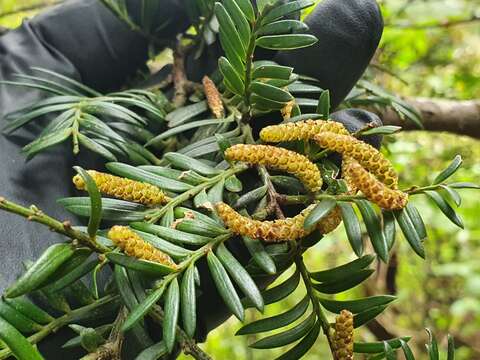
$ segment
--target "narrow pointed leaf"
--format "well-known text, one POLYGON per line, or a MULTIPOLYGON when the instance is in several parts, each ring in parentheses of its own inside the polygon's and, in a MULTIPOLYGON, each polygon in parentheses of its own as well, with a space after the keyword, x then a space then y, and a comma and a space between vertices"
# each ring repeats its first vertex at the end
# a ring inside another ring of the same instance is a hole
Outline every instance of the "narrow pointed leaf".
POLYGON ((425 258, 425 252, 423 244, 421 239, 408 213, 406 209, 402 209, 394 212, 394 215, 406 239, 409 243, 412 248, 420 257, 425 258))
POLYGON ((261 37, 256 40, 256 45, 263 48, 267 49, 276 50, 290 50, 308 47, 316 43, 318 40, 315 36, 308 34, 289 34, 285 35, 267 35, 261 37))
POLYGON ((412 203, 408 203, 406 207, 406 210, 411 220, 413 225, 421 240, 423 240, 427 238, 427 232, 426 227, 420 214, 418 210, 412 203))
POLYGON ((208 105, 206 101, 196 103, 182 107, 181 107, 169 113, 166 117, 166 119, 169 123, 169 127, 175 127, 180 125, 207 111, 208 109, 208 105))
POLYGON ((123 267, 144 273, 159 277, 176 271, 176 269, 170 267, 159 263, 145 260, 141 260, 118 253, 111 252, 106 254, 106 257, 112 262, 123 267))
POLYGON ((364 221, 371 241, 376 253, 383 262, 387 263, 389 255, 388 254, 388 248, 384 234, 381 227, 380 220, 370 202, 363 200, 359 200, 354 203, 356 203, 362 215, 364 221))
POLYGON ((276 35, 294 33, 301 33, 306 31, 310 28, 302 21, 294 20, 286 19, 288 20, 281 20, 273 22, 261 27, 257 33, 259 36, 264 35, 276 35))
POLYGON ((348 240, 350 244, 356 255, 360 257, 363 253, 364 250, 360 223, 356 214, 352 206, 348 203, 339 203, 338 205, 342 212, 342 217, 348 240))
POLYGON ((392 211, 382 211, 383 223, 383 229, 388 248, 390 251, 393 247, 395 242, 396 237, 396 233, 395 218, 392 211))
POLYGON ((406 360, 415 360, 413 353, 408 345, 405 341, 401 340, 400 339, 401 346, 406 360))
POLYGON ((318 104, 316 112, 322 115, 322 119, 324 120, 328 120, 330 115, 330 94, 329 90, 324 90, 320 95, 318 104))
POLYGON ((260 82, 254 80, 250 86, 250 90, 255 93, 264 98, 274 101, 278 102, 283 103, 290 101, 293 99, 292 95, 288 93, 288 92, 277 87, 260 82))
POLYGON ((90 217, 88 225, 88 233, 91 238, 95 237, 99 227, 101 221, 102 215, 102 203, 100 191, 99 191, 95 182, 89 174, 89 173, 80 167, 76 166, 74 168, 78 174, 82 177, 89 195, 91 203, 90 217))
POLYGON ((297 325, 285 331, 269 336, 257 341, 249 346, 252 348, 261 349, 267 349, 276 348, 288 345, 306 336, 315 324, 316 317, 313 312, 310 316, 297 325))
POLYGON ((145 182, 156 186, 161 189, 176 192, 181 192, 186 191, 194 187, 193 186, 184 182, 179 181, 175 180, 165 177, 157 175, 130 165, 116 162, 112 163, 107 163, 106 168, 111 172, 119 176, 142 182, 145 182))
POLYGON ((268 274, 274 275, 277 272, 275 263, 271 257, 267 252, 261 241, 244 236, 243 241, 252 258, 256 265, 268 274))
POLYGON ((386 295, 379 296, 375 296, 353 300, 340 301, 336 300, 332 300, 324 298, 318 298, 323 307, 331 312, 339 314, 342 310, 347 310, 355 314, 365 311, 374 307, 388 304, 393 301, 396 300, 396 296, 386 295))
POLYGON ((195 267, 194 263, 191 263, 185 272, 182 278, 180 290, 181 298, 182 327, 186 333, 189 337, 193 338, 196 328, 196 302, 195 279, 195 267))
POLYGON ((310 331, 307 336, 303 338, 300 342, 281 356, 276 359, 278 360, 295 360, 299 359, 309 351, 315 343, 320 333, 321 326, 319 321, 314 326, 310 331))
POLYGON ((153 234, 177 244, 202 245, 206 244, 212 240, 212 238, 180 231, 167 227, 160 226, 142 222, 135 222, 130 224, 132 228, 145 232, 153 234))
POLYGON ((348 277, 333 282, 329 282, 314 284, 313 287, 318 291, 325 294, 334 294, 342 292, 353 288, 357 286, 367 279, 373 274, 375 270, 371 269, 364 269, 352 274, 348 277))
MULTIPOLYGON (((383 341, 379 342, 371 342, 367 343, 355 342, 354 345, 354 352, 357 353, 370 354, 374 354, 383 352, 384 348, 384 342, 383 341)), ((392 349, 397 349, 401 347, 402 341, 407 342, 412 338, 410 337, 404 337, 388 340, 386 341, 392 349)))
POLYGON ((53 273, 74 254, 74 248, 69 244, 62 243, 58 244, 55 244, 46 249, 33 265, 11 286, 6 290, 5 295, 8 298, 14 298, 23 295, 39 288, 45 284, 53 273))
POLYGON ((456 155, 452 162, 450 163, 448 167, 439 174, 434 180, 432 184, 440 184, 451 176, 458 170, 461 165, 463 161, 462 157, 460 155, 456 155))
POLYGON ((354 316, 354 328, 357 328, 367 323, 372 320, 378 315, 384 311, 388 306, 389 305, 381 305, 383 306, 378 306, 367 310, 363 312, 359 313, 354 316))
POLYGON ((225 85, 233 92, 238 95, 242 95, 244 91, 244 83, 242 79, 230 62, 225 57, 221 57, 218 62, 220 71, 224 77, 225 85))
POLYGON ((311 212, 307 216, 304 222, 304 228, 308 230, 316 226, 317 223, 323 219, 335 208, 337 204, 335 200, 331 199, 325 199, 315 206, 311 212))
POLYGON ((259 311, 263 312, 264 307, 263 298, 257 286, 251 277, 245 269, 235 257, 230 252, 222 242, 217 248, 216 255, 223 265, 231 277, 242 291, 245 296, 248 297, 259 311))
POLYGON ((210 251, 207 256, 207 261, 209 269, 219 294, 229 309, 240 321, 244 321, 244 309, 240 299, 225 269, 220 261, 213 252, 210 251))
POLYGON ((296 1, 288 2, 275 7, 266 14, 262 21, 262 24, 267 24, 271 22, 279 19, 283 17, 311 6, 315 3, 309 0, 298 0, 296 1))
POLYGON ((216 169, 204 163, 199 160, 192 158, 182 154, 170 152, 164 155, 164 158, 169 161, 173 165, 184 170, 192 170, 200 174, 207 176, 211 176, 219 174, 221 170, 216 169))
POLYGON ((259 333, 268 331, 276 329, 290 324, 301 317, 306 311, 309 305, 310 301, 308 296, 306 296, 291 309, 281 314, 274 316, 258 320, 244 326, 237 331, 236 335, 242 335, 259 333))
POLYGON ((163 356, 168 354, 168 350, 164 341, 161 341, 145 349, 139 354, 137 356, 134 360, 157 360, 162 358, 163 356))
POLYGON ((165 310, 165 315, 163 323, 163 341, 165 341, 165 344, 169 353, 171 353, 175 344, 176 330, 180 305, 180 294, 178 282, 177 278, 174 278, 170 284, 167 291, 166 295, 164 308, 165 310))
POLYGON ((375 255, 366 255, 361 258, 355 260, 349 263, 327 270, 310 273, 310 277, 315 280, 321 282, 332 282, 343 279, 369 266, 375 259, 375 255))
POLYGON ((152 306, 158 302, 164 293, 165 287, 163 286, 157 289, 152 292, 139 304, 133 310, 128 316, 122 326, 122 331, 127 331, 131 328, 138 323, 143 320, 144 316, 148 313, 152 306))
POLYGON ((13 355, 18 359, 33 360, 45 360, 42 356, 34 346, 14 327, 2 318, 0 316, 0 338, 8 347, 11 350, 13 355))

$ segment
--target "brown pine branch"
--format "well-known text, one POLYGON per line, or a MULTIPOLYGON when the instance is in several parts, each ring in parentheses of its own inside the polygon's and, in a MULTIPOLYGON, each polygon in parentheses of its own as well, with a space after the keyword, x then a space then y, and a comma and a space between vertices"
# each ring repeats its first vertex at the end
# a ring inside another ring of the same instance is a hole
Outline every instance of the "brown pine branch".
MULTIPOLYGON (((431 131, 445 131, 468 136, 480 139, 480 100, 453 100, 429 98, 414 98, 405 100, 422 114, 424 130, 431 131)), ((397 112, 391 108, 381 109, 370 107, 369 110, 379 115, 386 125, 395 125, 400 126, 405 130, 419 130, 415 124, 407 119, 402 119, 397 112)))
POLYGON ((393 28, 408 29, 427 29, 444 28, 448 28, 461 25, 471 24, 480 21, 480 15, 474 14, 466 18, 460 19, 449 19, 433 23, 407 23, 387 24, 386 26, 393 28))

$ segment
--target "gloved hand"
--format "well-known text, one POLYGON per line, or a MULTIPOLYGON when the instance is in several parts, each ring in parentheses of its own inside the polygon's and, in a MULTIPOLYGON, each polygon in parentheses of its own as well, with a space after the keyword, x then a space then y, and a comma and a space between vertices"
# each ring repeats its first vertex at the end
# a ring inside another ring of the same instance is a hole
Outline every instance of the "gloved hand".
MULTIPOLYGON (((12 72, 29 73, 29 66, 40 66, 77 79, 99 90, 110 90, 118 87, 147 60, 147 42, 143 37, 132 31, 96 0, 73 0, 48 11, 23 24, 20 28, 0 37, 0 79, 10 79, 12 72)), ((279 62, 296 66, 296 71, 314 76, 320 79, 324 88, 330 88, 335 107, 341 101, 364 71, 377 45, 381 32, 381 18, 374 0, 324 0, 307 19, 312 31, 321 41, 311 49, 304 49, 293 52, 278 53, 275 58, 279 62)), ((25 164, 23 155, 19 154, 19 147, 32 140, 41 127, 37 125, 19 131, 17 136, 6 138, 0 135, 0 160, 6 170, 0 173, 1 196, 25 204, 34 203, 46 212, 62 219, 68 217, 55 202, 56 198, 68 196, 72 173, 71 166, 79 163, 72 158, 70 149, 59 149, 46 155, 40 155, 32 162, 25 164)), ((7 254, 0 265, 0 292, 22 271, 21 260, 34 258, 48 245, 59 240, 50 231, 38 225, 28 223, 23 219, 0 212, 0 253, 7 254)), ((199 321, 199 338, 204 338, 209 331, 226 320, 229 314, 211 283, 202 280, 202 296, 199 301, 199 307, 202 311, 199 321)), ((0 116, 41 98, 41 94, 21 88, 0 85, 0 116)), ((169 38, 187 27, 186 16, 180 6, 180 0, 161 0, 170 3, 161 7, 163 19, 175 19, 165 31, 169 38)), ((355 110, 347 110, 332 114, 333 119, 341 122, 354 131, 371 121, 373 115, 355 110)), ((246 261, 246 251, 240 243, 235 243, 233 251, 246 261)), ((55 345, 55 356, 61 356, 60 348, 55 345)), ((205 71, 206 67, 193 63, 195 68, 205 71)), ((140 2, 130 0, 128 6, 134 6, 140 2)), ((214 56, 215 65, 218 57, 214 56)))

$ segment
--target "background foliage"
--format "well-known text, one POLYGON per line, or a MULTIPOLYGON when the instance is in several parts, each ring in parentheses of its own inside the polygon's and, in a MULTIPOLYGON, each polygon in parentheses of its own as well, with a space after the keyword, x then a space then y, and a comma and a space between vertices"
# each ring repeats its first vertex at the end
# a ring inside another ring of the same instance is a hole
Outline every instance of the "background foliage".
MULTIPOLYGON (((379 321, 393 335, 406 334, 405 329, 415 329, 414 339, 421 350, 426 336, 422 330, 428 326, 442 339, 447 332, 454 335, 458 344, 465 344, 457 352, 457 359, 480 359, 480 266, 476 260, 480 254, 480 228, 478 221, 480 202, 474 197, 466 197, 459 211, 465 222, 466 231, 461 231, 448 222, 426 201, 415 200, 430 228, 427 250, 427 262, 416 257, 405 242, 398 242, 396 253, 399 265, 395 276, 399 299, 379 321)), ((382 0, 381 4, 387 25, 380 49, 368 74, 376 82, 399 95, 437 97, 464 99, 480 98, 480 20, 447 26, 453 22, 479 16, 478 0, 382 0)), ((480 147, 478 141, 457 135, 417 132, 395 135, 395 141, 390 143, 392 163, 397 165, 403 183, 427 184, 432 177, 431 168, 444 169, 456 154, 461 154, 465 163, 451 181, 475 181, 480 175, 480 147)), ((203 348, 215 358, 234 359, 251 359, 278 356, 280 351, 253 351, 245 345, 252 342, 254 338, 226 336, 235 332, 240 325, 237 321, 231 321, 211 333, 203 348)), ((329 236, 310 253, 306 261, 317 268, 331 267, 349 260, 342 253, 350 253, 341 226, 336 235, 329 236)), ((355 290, 358 296, 370 295, 370 287, 386 288, 385 279, 386 269, 381 269, 376 278, 370 280, 363 288, 355 290)), ((35 4, 39 1, 2 0, 0 4, 0 13, 35 4)), ((33 12, 24 12, 0 18, 0 26, 13 27, 33 12)), ((325 343, 319 341, 305 359, 316 359, 328 351, 325 343)), ((283 303, 268 308, 266 315, 282 312, 301 299, 292 296, 288 305, 283 303)), ((369 341, 371 334, 365 330, 360 336, 369 341)), ((247 315, 248 323, 255 319, 252 312, 247 315)), ((288 272, 279 281, 289 276, 288 272)), ((304 292, 297 288, 299 294, 304 292)))

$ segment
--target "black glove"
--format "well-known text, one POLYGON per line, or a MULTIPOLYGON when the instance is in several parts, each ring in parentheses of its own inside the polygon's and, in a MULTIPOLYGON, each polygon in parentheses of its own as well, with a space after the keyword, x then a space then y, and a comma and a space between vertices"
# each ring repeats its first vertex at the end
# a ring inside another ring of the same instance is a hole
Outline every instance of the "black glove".
POLYGON ((370 62, 377 48, 383 32, 383 20, 379 7, 375 0, 324 0, 315 8, 305 21, 309 27, 309 32, 318 38, 318 42, 311 47, 290 51, 283 51, 278 53, 274 60, 282 64, 294 67, 295 72, 317 78, 322 88, 330 90, 332 108, 336 108, 347 95, 361 76, 370 62))

